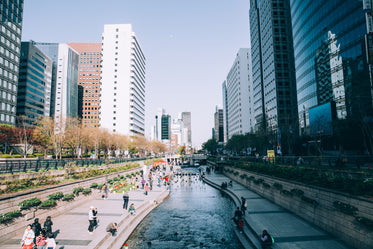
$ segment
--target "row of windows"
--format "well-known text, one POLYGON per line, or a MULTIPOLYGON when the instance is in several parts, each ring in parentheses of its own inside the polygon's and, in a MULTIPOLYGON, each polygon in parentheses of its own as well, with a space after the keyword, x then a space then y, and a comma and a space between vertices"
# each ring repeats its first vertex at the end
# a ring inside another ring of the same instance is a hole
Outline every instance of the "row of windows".
POLYGON ((0 117, 0 121, 4 122, 13 123, 15 122, 15 117, 7 114, 1 114, 0 117))

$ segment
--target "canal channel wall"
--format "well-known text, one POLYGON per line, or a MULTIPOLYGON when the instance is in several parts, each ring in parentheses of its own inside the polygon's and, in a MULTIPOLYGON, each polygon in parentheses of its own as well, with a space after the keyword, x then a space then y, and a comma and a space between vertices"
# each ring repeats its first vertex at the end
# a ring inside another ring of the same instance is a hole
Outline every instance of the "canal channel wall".
MULTIPOLYGON (((80 187, 89 188, 92 183, 102 184, 105 183, 108 178, 112 178, 116 176, 124 176, 133 172, 139 171, 141 167, 90 178, 82 180, 50 186, 4 195, 0 196, 0 213, 4 214, 11 211, 19 210, 18 204, 23 201, 33 198, 37 198, 42 201, 47 200, 49 195, 58 192, 62 192, 66 194, 72 193, 74 188, 80 187)), ((0 224, 0 242, 7 240, 15 236, 21 230, 25 228, 28 224, 33 223, 33 218, 39 218, 40 221, 44 220, 48 216, 57 216, 67 212, 72 209, 82 204, 87 200, 96 198, 97 196, 101 194, 99 189, 92 189, 92 193, 88 195, 79 194, 71 201, 65 201, 59 200, 56 207, 47 209, 33 208, 26 210, 22 210, 22 217, 17 218, 12 222, 8 224, 0 224)), ((54 178, 63 177, 64 171, 50 171, 49 174, 53 174, 54 178)), ((17 177, 21 179, 26 176, 18 175, 17 177)))
POLYGON ((373 220, 373 200, 366 198, 354 196, 336 191, 308 185, 297 182, 285 181, 281 179, 227 166, 224 166, 223 173, 227 176, 267 199, 319 227, 353 247, 361 249, 373 249, 373 232, 372 227, 367 227, 357 221, 357 217, 364 217, 373 220))

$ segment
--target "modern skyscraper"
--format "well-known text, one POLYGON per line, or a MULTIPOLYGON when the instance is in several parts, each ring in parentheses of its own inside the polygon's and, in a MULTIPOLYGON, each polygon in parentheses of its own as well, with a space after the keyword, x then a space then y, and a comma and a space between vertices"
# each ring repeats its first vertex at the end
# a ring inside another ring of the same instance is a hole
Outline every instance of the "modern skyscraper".
POLYGON ((219 143, 224 143, 224 122, 223 113, 223 109, 219 109, 217 106, 214 115, 214 136, 215 140, 219 143))
POLYGON ((102 47, 101 43, 67 43, 80 54, 79 61, 79 75, 78 84, 80 89, 79 94, 79 104, 78 115, 81 119, 82 125, 85 127, 99 127, 100 119, 99 120, 100 104, 100 100, 101 86, 100 82, 101 66, 101 51, 102 47))
POLYGON ((290 0, 293 33, 294 39, 294 47, 299 119, 302 133, 309 133, 310 120, 309 109, 329 103, 335 106, 336 117, 343 120, 347 117, 361 118, 372 115, 372 79, 370 69, 372 62, 373 30, 372 23, 372 4, 370 0, 364 1, 349 1, 337 0, 333 1, 321 0, 306 0, 302 1, 290 0))
POLYGON ((182 111, 181 116, 183 123, 183 143, 187 146, 191 147, 192 145, 191 125, 191 112, 183 112, 182 111))
POLYGON ((115 133, 126 134, 131 136, 138 135, 145 136, 145 58, 135 34, 130 24, 114 24, 112 25, 105 25, 102 37, 102 69, 101 110, 100 117, 101 127, 106 128, 115 133))
POLYGON ((23 15, 23 0, 9 0, 0 2, 0 81, 0 123, 15 125, 16 119, 16 113, 17 89, 19 69, 19 65, 21 42, 22 21, 23 15))
POLYGON ((228 141, 228 107, 227 90, 226 85, 226 81, 224 81, 222 85, 222 89, 223 105, 223 122, 224 128, 223 126, 224 136, 224 143, 226 144, 228 141))
POLYGON ((155 130, 155 139, 159 141, 165 142, 165 140, 170 140, 171 138, 171 116, 165 112, 165 110, 161 108, 159 108, 156 116, 155 117, 156 121, 155 130))
POLYGON ((250 0, 250 21, 251 47, 253 70, 254 108, 256 123, 256 131, 262 132, 277 133, 277 141, 273 141, 273 145, 279 146, 283 141, 286 145, 285 150, 288 151, 290 142, 286 142, 296 133, 298 125, 297 102, 294 60, 293 43, 289 0, 250 0))
POLYGON ((236 58, 227 76, 225 83, 227 83, 223 87, 223 99, 226 98, 225 111, 223 112, 227 113, 227 129, 228 139, 237 134, 245 134, 249 132, 253 132, 254 123, 254 119, 252 107, 252 89, 251 66, 251 53, 249 48, 240 48, 236 56, 236 58), (226 90, 226 96, 224 93, 224 87, 226 90))
POLYGON ((56 123, 64 122, 65 119, 69 117, 78 117, 78 75, 79 53, 66 44, 50 43, 34 43, 36 47, 53 60, 52 78, 51 95, 51 110, 50 112, 56 123))
POLYGON ((33 41, 21 43, 21 52, 19 74, 17 104, 17 116, 25 116, 25 124, 32 127, 40 116, 50 116, 50 110, 51 85, 52 77, 52 71, 53 61, 35 46, 33 41))

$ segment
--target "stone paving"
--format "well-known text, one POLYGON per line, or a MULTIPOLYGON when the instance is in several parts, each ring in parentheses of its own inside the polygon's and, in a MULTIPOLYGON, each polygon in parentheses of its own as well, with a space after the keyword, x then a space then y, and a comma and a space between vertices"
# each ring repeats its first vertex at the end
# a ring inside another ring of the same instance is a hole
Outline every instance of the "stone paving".
MULTIPOLYGON (((121 193, 110 193, 107 199, 102 199, 101 196, 97 196, 83 204, 57 217, 52 217, 53 225, 52 229, 56 235, 57 249, 77 249, 112 248, 119 249, 121 244, 123 244, 130 233, 122 239, 124 232, 121 232, 131 225, 131 229, 135 228, 137 224, 142 219, 137 219, 133 227, 133 221, 138 215, 142 218, 156 206, 155 202, 159 203, 159 198, 167 196, 169 192, 165 186, 154 186, 147 196, 142 189, 128 192, 130 197, 128 206, 133 202, 137 213, 135 216, 131 216, 128 211, 123 209, 123 201, 121 193), (88 212, 91 205, 98 209, 98 216, 99 222, 96 230, 92 234, 88 233, 88 212), (118 237, 112 237, 106 230, 106 226, 111 222, 115 222, 119 224, 118 233, 118 237), (144 209, 147 213, 141 211, 144 209), (116 246, 110 246, 114 244, 116 246)), ((0 244, 0 248, 15 249, 19 249, 21 240, 24 230, 22 230, 13 238, 0 244)), ((44 220, 39 221, 42 224, 44 220)))
MULTIPOLYGON (((318 228, 295 215, 289 212, 277 205, 263 198, 237 182, 233 181, 233 186, 227 188, 231 191, 239 198, 244 197, 248 205, 245 214, 245 218, 251 229, 255 234, 258 239, 260 234, 264 228, 274 237, 275 243, 271 248, 296 249, 344 249, 349 248, 340 241, 318 228)), ((206 174, 206 179, 220 186, 222 182, 229 182, 231 179, 222 174, 214 173, 206 174)), ((259 239, 256 241, 252 241, 255 247, 260 248, 259 239)))

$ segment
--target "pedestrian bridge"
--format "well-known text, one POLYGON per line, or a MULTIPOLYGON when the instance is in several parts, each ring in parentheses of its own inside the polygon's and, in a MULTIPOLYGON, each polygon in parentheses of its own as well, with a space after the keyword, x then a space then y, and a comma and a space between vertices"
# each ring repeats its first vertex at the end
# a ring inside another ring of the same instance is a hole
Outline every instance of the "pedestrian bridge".
POLYGON ((206 164, 207 156, 204 154, 193 154, 189 155, 175 155, 167 156, 166 159, 168 163, 176 165, 183 165, 194 166, 200 164, 206 164))

